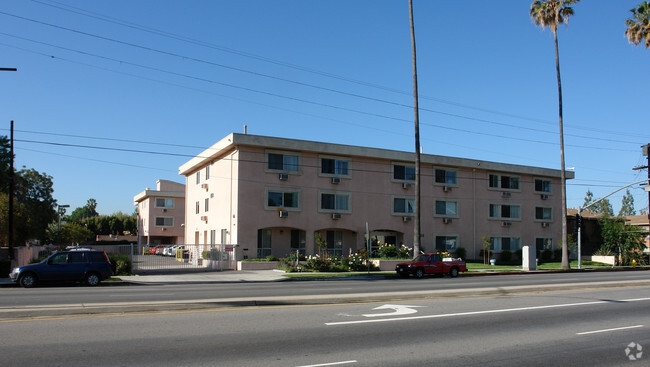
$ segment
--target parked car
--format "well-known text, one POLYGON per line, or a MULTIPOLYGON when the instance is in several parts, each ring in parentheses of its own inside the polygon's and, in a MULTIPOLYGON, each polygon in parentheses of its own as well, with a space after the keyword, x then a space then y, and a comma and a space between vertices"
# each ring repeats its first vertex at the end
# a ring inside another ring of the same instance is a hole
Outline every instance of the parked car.
POLYGON ((408 277, 411 273, 417 278, 421 278, 428 274, 437 274, 441 275, 448 274, 452 277, 458 276, 459 272, 467 271, 466 263, 460 259, 442 259, 440 253, 430 253, 428 254, 421 254, 411 261, 397 264, 396 267, 396 273, 401 277, 408 277))
POLYGON ((31 288, 42 282, 66 282, 70 281, 83 282, 90 286, 96 286, 103 280, 110 278, 113 273, 111 263, 105 252, 101 251, 86 249, 71 249, 54 253, 40 263, 26 265, 14 268, 10 274, 10 279, 25 288, 31 288))

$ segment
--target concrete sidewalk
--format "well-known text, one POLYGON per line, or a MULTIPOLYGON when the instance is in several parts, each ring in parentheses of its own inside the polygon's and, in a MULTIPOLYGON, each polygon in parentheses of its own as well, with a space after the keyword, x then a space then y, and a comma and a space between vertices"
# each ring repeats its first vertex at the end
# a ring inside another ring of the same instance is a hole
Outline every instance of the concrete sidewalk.
POLYGON ((137 284, 191 284, 214 283, 251 282, 268 282, 289 280, 283 276, 286 272, 275 270, 257 270, 255 271, 232 271, 210 272, 183 273, 175 274, 142 275, 126 276, 114 276, 120 278, 123 282, 137 284))

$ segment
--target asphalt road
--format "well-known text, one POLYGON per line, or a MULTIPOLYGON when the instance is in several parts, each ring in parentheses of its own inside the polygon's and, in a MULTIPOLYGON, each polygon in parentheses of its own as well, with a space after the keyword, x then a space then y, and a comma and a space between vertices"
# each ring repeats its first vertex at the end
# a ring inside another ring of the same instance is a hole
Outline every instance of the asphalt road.
POLYGON ((330 366, 620 366, 648 365, 650 354, 650 287, 623 287, 618 289, 555 292, 539 294, 401 301, 389 304, 373 302, 341 305, 255 307, 111 315, 68 316, 25 320, 0 321, 2 365, 25 366, 330 366))

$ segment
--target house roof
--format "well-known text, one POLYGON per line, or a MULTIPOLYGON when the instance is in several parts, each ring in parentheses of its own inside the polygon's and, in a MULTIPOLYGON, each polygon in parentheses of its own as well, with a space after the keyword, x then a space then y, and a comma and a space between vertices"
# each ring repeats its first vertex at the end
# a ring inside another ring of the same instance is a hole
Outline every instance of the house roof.
MULTIPOLYGON (((250 146, 293 151, 304 151, 344 156, 354 156, 376 158, 398 161, 411 162, 415 160, 415 154, 411 152, 356 146, 272 137, 253 135, 232 133, 179 167, 179 175, 189 175, 204 166, 208 162, 239 146, 250 146)), ((455 167, 478 168, 485 170, 511 172, 549 177, 560 177, 560 170, 469 159, 435 155, 421 154, 421 162, 438 165, 455 167)), ((566 171, 567 180, 574 178, 574 172, 566 171)))

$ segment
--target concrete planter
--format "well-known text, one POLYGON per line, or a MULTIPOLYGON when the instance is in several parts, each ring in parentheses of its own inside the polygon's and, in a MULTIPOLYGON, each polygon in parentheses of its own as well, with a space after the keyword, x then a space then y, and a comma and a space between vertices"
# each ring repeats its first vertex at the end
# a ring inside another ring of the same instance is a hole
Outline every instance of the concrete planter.
POLYGON ((394 271, 396 264, 410 261, 409 259, 387 260, 382 260, 370 259, 371 263, 379 268, 380 271, 394 271))
POLYGON ((615 264, 615 256, 582 256, 582 260, 599 262, 608 264, 613 265, 615 264))
POLYGON ((256 270, 272 270, 278 268, 278 261, 237 261, 237 271, 256 270))

